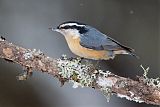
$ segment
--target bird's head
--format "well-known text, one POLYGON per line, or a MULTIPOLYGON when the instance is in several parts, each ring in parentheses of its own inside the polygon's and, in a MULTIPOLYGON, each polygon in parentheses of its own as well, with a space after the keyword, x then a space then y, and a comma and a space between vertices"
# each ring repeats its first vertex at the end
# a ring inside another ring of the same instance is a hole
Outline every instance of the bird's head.
POLYGON ((58 25, 56 29, 52 28, 49 29, 52 29, 54 31, 59 32, 65 36, 70 36, 70 35, 78 37, 82 34, 86 33, 88 31, 87 26, 88 25, 77 22, 73 21, 67 21, 69 22, 65 22, 59 25, 59 27, 58 25))

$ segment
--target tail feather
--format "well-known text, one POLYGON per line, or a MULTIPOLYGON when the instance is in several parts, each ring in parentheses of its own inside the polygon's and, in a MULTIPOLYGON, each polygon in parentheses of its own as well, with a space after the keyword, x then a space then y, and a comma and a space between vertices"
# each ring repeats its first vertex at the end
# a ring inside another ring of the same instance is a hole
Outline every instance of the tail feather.
POLYGON ((137 58, 138 60, 139 58, 140 57, 135 54, 135 50, 129 47, 123 45, 119 45, 124 49, 125 49, 125 50, 128 54, 133 56, 137 58))
POLYGON ((138 57, 135 53, 131 52, 128 52, 128 54, 133 56, 137 58, 138 59, 140 59, 139 56, 138 57))
POLYGON ((118 44, 116 45, 118 45, 120 49, 114 51, 115 54, 128 54, 133 56, 137 58, 138 59, 139 59, 139 55, 138 57, 135 53, 134 54, 135 50, 131 48, 121 44, 115 40, 109 37, 107 38, 114 42, 118 44))

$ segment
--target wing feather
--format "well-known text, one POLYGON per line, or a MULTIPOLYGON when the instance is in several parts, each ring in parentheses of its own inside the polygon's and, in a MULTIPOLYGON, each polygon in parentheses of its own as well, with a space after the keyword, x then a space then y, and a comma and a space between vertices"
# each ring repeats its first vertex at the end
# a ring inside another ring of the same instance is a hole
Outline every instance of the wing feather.
POLYGON ((131 48, 121 44, 117 41, 110 37, 102 33, 96 29, 89 26, 87 27, 89 27, 88 32, 87 32, 84 34, 80 36, 80 45, 87 48, 97 50, 102 50, 115 51, 124 50, 129 54, 133 56, 134 56, 139 59, 139 57, 135 54, 134 53, 134 49, 131 48))
POLYGON ((106 35, 105 35, 97 30, 93 28, 90 28, 90 30, 84 34, 82 36, 81 34, 80 42, 81 46, 85 46, 84 47, 96 50, 113 50, 122 49, 122 48, 119 42, 118 42, 111 38, 106 35))

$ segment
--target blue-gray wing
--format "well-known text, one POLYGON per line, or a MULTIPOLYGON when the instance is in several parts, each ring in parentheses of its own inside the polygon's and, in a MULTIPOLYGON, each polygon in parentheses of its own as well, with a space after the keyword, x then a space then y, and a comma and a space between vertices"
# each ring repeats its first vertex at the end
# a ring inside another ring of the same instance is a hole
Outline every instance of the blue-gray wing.
POLYGON ((113 39, 105 35, 99 31, 94 28, 90 27, 88 31, 89 32, 84 33, 86 34, 81 35, 80 42, 81 46, 92 49, 97 50, 115 50, 122 49, 122 46, 121 48, 120 43, 113 39))

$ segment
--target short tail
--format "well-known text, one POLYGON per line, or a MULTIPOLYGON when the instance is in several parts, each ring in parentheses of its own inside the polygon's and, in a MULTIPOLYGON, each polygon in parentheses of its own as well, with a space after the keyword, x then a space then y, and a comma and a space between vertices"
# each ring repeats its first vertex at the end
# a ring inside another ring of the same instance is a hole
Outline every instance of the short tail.
POLYGON ((127 53, 128 54, 133 56, 137 58, 138 60, 139 58, 140 57, 135 54, 135 50, 129 47, 122 45, 121 46, 127 53))
POLYGON ((128 52, 128 54, 133 56, 137 58, 138 59, 140 59, 139 56, 138 57, 135 53, 131 52, 128 52))
POLYGON ((140 57, 136 55, 134 49, 131 48, 121 44, 113 39, 111 38, 107 38, 114 42, 118 44, 120 48, 121 49, 119 49, 115 51, 114 50, 115 54, 128 54, 133 56, 137 58, 138 60, 139 58, 140 57))

